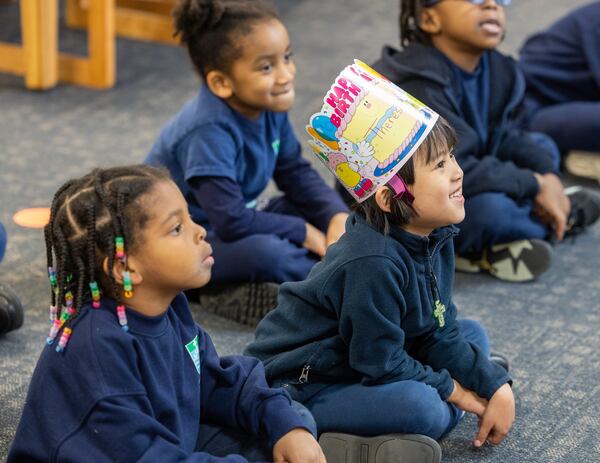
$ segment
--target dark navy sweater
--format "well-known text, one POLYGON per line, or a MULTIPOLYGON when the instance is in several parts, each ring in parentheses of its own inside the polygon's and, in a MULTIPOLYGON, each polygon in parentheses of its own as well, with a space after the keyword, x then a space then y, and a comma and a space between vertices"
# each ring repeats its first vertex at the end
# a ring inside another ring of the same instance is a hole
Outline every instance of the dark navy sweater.
POLYGON ((596 1, 575 10, 544 31, 534 35, 527 40, 520 52, 520 66, 526 78, 528 95, 536 99, 543 104, 557 104, 575 101, 600 101, 600 2, 596 1))
POLYGON ((164 314, 156 317, 148 317, 127 309, 129 332, 122 331, 116 318, 114 301, 103 299, 101 309, 95 310, 86 305, 73 325, 73 333, 65 351, 59 354, 53 345, 44 348, 33 375, 20 423, 8 457, 8 462, 79 462, 83 461, 104 462, 246 462, 240 455, 217 459, 206 454, 194 452, 201 420, 239 429, 266 439, 271 445, 294 427, 304 427, 301 418, 292 410, 290 399, 285 390, 268 388, 262 365, 255 359, 240 356, 218 357, 210 337, 193 321, 185 296, 179 295, 164 314))
MULTIPOLYGON (((329 248, 323 261, 315 266, 305 281, 285 283, 281 286, 277 308, 261 321, 257 328, 255 341, 247 347, 246 353, 262 359, 269 380, 298 386, 303 383, 361 382, 368 385, 414 379, 434 387, 444 400, 453 390, 452 378, 488 400, 499 387, 510 380, 504 369, 494 364, 475 346, 465 340, 457 327, 455 306, 452 300, 454 257, 452 238, 456 233, 455 227, 438 228, 428 237, 417 236, 400 229, 394 229, 386 236, 369 226, 361 216, 352 213, 346 224, 346 232, 337 243, 329 248), (436 292, 446 307, 444 326, 440 328, 433 315, 434 297, 436 292)), ((290 387, 291 396, 301 401, 301 388, 290 387)))
POLYGON ((401 51, 385 46, 381 58, 373 65, 374 69, 442 115, 457 130, 458 144, 455 150, 456 157, 464 172, 463 189, 466 198, 485 192, 502 192, 516 200, 534 198, 539 188, 533 172, 542 174, 554 171, 551 155, 539 152, 542 148, 517 127, 520 122, 517 116, 523 102, 525 86, 523 77, 514 60, 494 50, 486 52, 490 80, 487 125, 487 139, 482 142, 478 131, 470 125, 462 107, 464 86, 460 78, 460 73, 456 73, 446 57, 434 47, 413 43, 401 51))
POLYGON ((203 86, 196 97, 187 103, 162 131, 146 159, 146 163, 167 167, 187 201, 194 220, 215 233, 222 241, 232 241, 256 234, 273 234, 301 245, 306 237, 306 220, 324 231, 335 213, 347 211, 347 207, 335 191, 328 187, 318 174, 301 155, 301 148, 285 112, 263 111, 257 120, 250 120, 233 109, 203 86), (302 217, 255 210, 256 199, 265 189, 271 179, 301 213, 302 217))

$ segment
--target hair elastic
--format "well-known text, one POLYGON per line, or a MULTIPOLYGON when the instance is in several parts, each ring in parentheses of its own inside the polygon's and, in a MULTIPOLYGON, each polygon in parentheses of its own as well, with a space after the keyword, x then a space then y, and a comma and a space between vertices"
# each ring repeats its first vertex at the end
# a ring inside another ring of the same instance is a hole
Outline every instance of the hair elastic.
POLYGON ((403 179, 398 175, 393 175, 386 184, 392 188, 395 193, 394 198, 402 200, 408 203, 408 204, 412 204, 414 200, 414 196, 412 194, 408 189, 403 179))

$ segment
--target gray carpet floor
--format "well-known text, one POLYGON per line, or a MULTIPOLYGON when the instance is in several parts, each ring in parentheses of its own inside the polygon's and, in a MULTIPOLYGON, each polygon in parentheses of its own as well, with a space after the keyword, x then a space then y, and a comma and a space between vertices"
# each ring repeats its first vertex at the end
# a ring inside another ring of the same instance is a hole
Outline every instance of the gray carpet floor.
MULTIPOLYGON (((25 326, 0 338, 0 460, 4 460, 16 427, 32 371, 47 334, 48 289, 44 261, 44 246, 41 231, 16 227, 11 219, 13 212, 25 207, 48 205, 54 190, 69 177, 81 175, 93 167, 142 161, 161 127, 196 90, 198 82, 183 50, 174 47, 126 40, 118 40, 118 84, 107 92, 62 85, 48 92, 26 92, 20 78, 0 74, 0 218, 10 234, 7 255, 0 268, 0 280, 13 286, 21 296, 26 309, 25 326)), ((510 435, 500 447, 472 450, 470 442, 476 431, 476 420, 468 416, 442 443, 445 462, 600 462, 600 282, 596 272, 600 262, 600 224, 576 239, 556 246, 553 268, 536 283, 519 285, 501 283, 484 276, 457 275, 456 301, 462 315, 482 321, 487 327, 495 350, 505 353, 511 359, 517 405, 517 419, 510 435)), ((279 0, 278 4, 292 36, 298 67, 297 102, 291 114, 299 138, 306 139, 303 129, 309 116, 320 108, 322 95, 340 69, 356 57, 370 63, 378 56, 382 43, 397 44, 397 0, 279 0)), ((514 3, 509 10, 509 32, 502 49, 513 54, 528 33, 543 27, 583 1, 531 0, 514 3)), ((204 313, 194 305, 195 316, 210 331, 220 353, 239 353, 252 337, 252 330, 204 313)), ((0 40, 19 41, 18 14, 16 5, 0 6, 0 40)), ((85 42, 85 34, 61 28, 61 48, 81 52, 85 42)), ((333 179, 323 172, 329 183, 333 179)))

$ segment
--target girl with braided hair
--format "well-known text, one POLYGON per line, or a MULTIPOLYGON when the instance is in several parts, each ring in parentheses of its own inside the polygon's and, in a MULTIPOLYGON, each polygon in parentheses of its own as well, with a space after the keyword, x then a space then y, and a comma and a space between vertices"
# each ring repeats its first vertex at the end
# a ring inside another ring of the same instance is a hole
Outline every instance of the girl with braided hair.
POLYGON ((313 435, 314 423, 309 412, 292 402, 284 390, 268 388, 261 363, 249 357, 235 356, 219 358, 208 334, 194 322, 182 290, 203 286, 209 281, 214 260, 203 228, 191 221, 185 200, 165 170, 147 166, 129 166, 95 170, 83 177, 67 181, 54 196, 49 224, 45 228, 48 268, 51 289, 50 332, 32 378, 22 417, 7 461, 34 461, 149 461, 214 462, 256 461, 323 462, 324 458, 313 435))
POLYGON ((188 202, 193 219, 207 229, 216 260, 211 283, 212 291, 200 291, 200 303, 206 308, 244 323, 255 324, 276 304, 277 287, 280 282, 303 280, 317 261, 324 255, 326 247, 337 240, 344 230, 348 208, 303 157, 287 113, 294 101, 295 66, 287 30, 271 6, 261 0, 180 0, 174 12, 176 31, 202 81, 198 95, 186 104, 162 131, 146 159, 149 164, 166 166, 188 202), (257 206, 257 199, 271 179, 284 195, 257 206))

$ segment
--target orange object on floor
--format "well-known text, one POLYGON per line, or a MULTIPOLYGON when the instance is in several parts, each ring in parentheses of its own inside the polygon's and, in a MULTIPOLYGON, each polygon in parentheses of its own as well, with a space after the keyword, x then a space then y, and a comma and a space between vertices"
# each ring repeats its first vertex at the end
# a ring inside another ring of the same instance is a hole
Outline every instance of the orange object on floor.
POLYGON ((40 207, 36 208, 28 208, 20 210, 13 215, 13 220, 17 225, 28 228, 42 228, 49 222, 50 216, 50 208, 46 207, 40 207))

